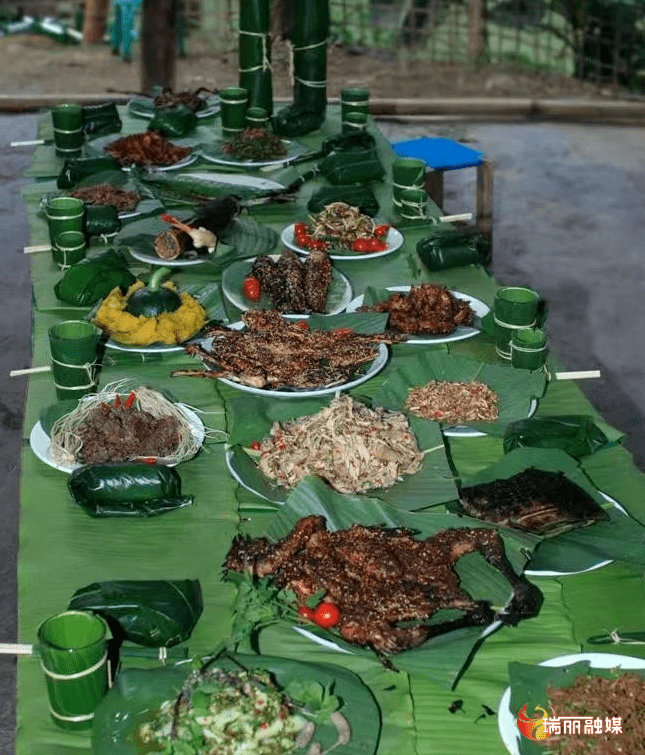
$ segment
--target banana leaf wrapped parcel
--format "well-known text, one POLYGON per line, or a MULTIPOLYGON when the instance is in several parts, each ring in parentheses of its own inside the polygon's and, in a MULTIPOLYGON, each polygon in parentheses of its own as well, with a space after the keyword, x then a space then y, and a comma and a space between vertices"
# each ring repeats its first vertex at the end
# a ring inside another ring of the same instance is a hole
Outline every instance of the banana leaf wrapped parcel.
POLYGON ((105 617, 116 639, 124 639, 148 647, 171 647, 187 640, 191 635, 203 610, 203 600, 199 580, 185 579, 181 580, 120 580, 93 583, 76 591, 69 602, 69 610, 91 611, 105 617))
POLYGON ((136 278, 128 269, 128 261, 124 252, 113 249, 109 249, 100 255, 87 258, 69 268, 61 279, 54 285, 54 291, 57 298, 71 305, 81 307, 90 306, 102 299, 117 286, 125 291, 135 282, 136 278))

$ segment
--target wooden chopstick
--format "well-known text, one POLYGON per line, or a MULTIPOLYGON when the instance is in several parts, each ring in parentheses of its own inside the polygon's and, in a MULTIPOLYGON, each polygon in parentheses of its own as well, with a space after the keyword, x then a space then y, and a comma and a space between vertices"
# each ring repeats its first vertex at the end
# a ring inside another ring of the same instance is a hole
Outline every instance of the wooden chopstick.
POLYGON ((17 141, 9 143, 11 147, 34 146, 46 144, 44 139, 36 139, 38 140, 17 141))
POLYGON ((51 251, 51 245, 39 245, 35 246, 27 246, 23 248, 23 252, 27 254, 43 252, 51 251))
POLYGON ((22 369, 18 369, 10 371, 9 374, 10 377, 14 377, 23 375, 48 372, 51 371, 51 366, 47 365, 49 366, 35 367, 22 369))
POLYGON ((560 380, 586 379, 595 378, 600 378, 601 374, 600 370, 590 370, 588 371, 580 371, 558 372, 555 373, 555 377, 560 380))

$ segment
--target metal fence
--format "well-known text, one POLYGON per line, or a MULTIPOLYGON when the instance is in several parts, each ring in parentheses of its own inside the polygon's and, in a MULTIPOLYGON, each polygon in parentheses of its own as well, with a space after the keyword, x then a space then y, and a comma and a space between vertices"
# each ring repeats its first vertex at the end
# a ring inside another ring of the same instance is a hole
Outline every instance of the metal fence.
MULTIPOLYGON (((526 70, 560 73, 594 81, 616 83, 636 91, 645 90, 645 0, 330 0, 331 38, 336 43, 384 51, 393 56, 425 59, 429 61, 476 64, 499 63, 526 70), (473 8, 480 10, 479 18, 474 17, 473 8)), ((180 0, 188 28, 206 29, 214 47, 230 47, 236 44, 235 31, 240 0, 180 0)), ((72 18, 83 0, 0 0, 0 16, 18 12, 39 16, 48 14, 72 18)), ((282 0, 273 0, 276 18, 282 0)))

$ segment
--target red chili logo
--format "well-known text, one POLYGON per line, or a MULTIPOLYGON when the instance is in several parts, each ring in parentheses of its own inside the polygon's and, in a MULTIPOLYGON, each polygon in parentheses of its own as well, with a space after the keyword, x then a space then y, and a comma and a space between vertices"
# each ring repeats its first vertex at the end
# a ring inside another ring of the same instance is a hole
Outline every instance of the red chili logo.
POLYGON ((551 735, 551 731, 545 731, 545 720, 549 717, 547 713, 543 708, 536 706, 534 710, 534 716, 538 711, 543 714, 533 718, 529 717, 526 711, 526 703, 519 712, 516 719, 518 728, 522 735, 533 741, 542 741, 551 735))

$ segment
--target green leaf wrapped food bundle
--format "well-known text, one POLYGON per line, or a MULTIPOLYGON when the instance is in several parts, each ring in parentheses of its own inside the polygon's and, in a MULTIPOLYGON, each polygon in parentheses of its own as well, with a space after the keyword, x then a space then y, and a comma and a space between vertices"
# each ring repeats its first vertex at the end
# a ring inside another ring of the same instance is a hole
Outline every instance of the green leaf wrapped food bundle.
POLYGON ((197 124, 197 118, 196 113, 183 104, 180 104, 173 108, 161 109, 155 110, 155 114, 148 126, 148 130, 158 132, 164 136, 170 138, 177 138, 185 136, 195 128, 197 124))
POLYGON ((135 276, 129 271, 127 258, 124 252, 113 249, 109 249, 98 256, 85 259, 69 268, 61 279, 54 287, 54 291, 58 299, 74 306, 90 306, 102 299, 112 290, 118 286, 124 291, 136 281, 135 276))
POLYGON ((66 160, 60 173, 57 179, 57 185, 59 189, 69 189, 73 187, 82 180, 92 175, 109 171, 120 171, 120 166, 116 159, 112 157, 100 157, 96 158, 70 158, 66 160))
POLYGON ((83 107, 83 130, 88 137, 94 138, 112 133, 121 132, 122 124, 115 102, 108 102, 94 105, 87 105, 83 107))
POLYGON ((96 612, 107 620, 115 636, 148 647, 171 647, 188 640, 204 608, 200 584, 197 580, 186 579, 182 580, 122 580, 93 583, 76 591, 70 600, 69 609, 96 612))
POLYGON ((174 468, 147 464, 142 462, 132 462, 127 464, 111 463, 86 465, 72 472, 68 480, 68 488, 73 498, 84 510, 87 514, 95 518, 134 517, 150 518, 192 504, 193 496, 181 495, 181 478, 174 468))

